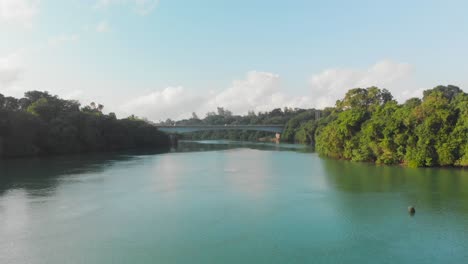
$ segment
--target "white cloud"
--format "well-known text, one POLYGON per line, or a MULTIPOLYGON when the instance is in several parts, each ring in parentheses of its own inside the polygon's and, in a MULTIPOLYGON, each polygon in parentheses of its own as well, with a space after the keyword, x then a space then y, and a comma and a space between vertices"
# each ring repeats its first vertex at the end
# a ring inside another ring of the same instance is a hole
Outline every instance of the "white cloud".
POLYGON ((373 65, 367 69, 358 70, 352 69, 329 69, 322 72, 311 77, 310 82, 314 99, 314 106, 320 108, 328 106, 333 106, 337 100, 342 98, 345 94, 347 90, 359 87, 364 88, 372 86, 376 86, 382 89, 386 88, 393 94, 396 99, 401 100, 406 99, 410 97, 419 95, 421 91, 412 89, 410 79, 413 69, 411 65, 404 63, 398 63, 388 60, 384 60, 373 65))
POLYGON ((282 108, 286 106, 291 107, 310 107, 310 99, 306 97, 291 97, 281 92, 281 79, 279 75, 265 72, 250 71, 247 75, 245 80, 237 80, 232 83, 231 87, 218 93, 218 94, 208 101, 206 105, 208 109, 214 109, 218 106, 224 107, 238 114, 245 114, 248 110, 261 111, 267 111, 278 107, 282 108))
POLYGON ((17 85, 17 83, 20 79, 23 72, 21 60, 20 55, 16 54, 12 54, 2 58, 0 56, 0 93, 11 95, 12 93, 17 94, 15 91, 21 89, 17 85))
POLYGON ((72 43, 78 41, 80 37, 78 34, 71 34, 69 35, 63 34, 61 35, 60 35, 49 38, 48 43, 51 46, 58 46, 67 43, 72 43))
POLYGON ((71 100, 78 100, 83 99, 83 95, 84 93, 83 91, 78 89, 79 90, 73 90, 69 91, 62 96, 64 99, 71 100))
POLYGON ((310 80, 311 89, 303 96, 289 96, 282 88, 280 76, 274 73, 253 71, 249 72, 243 80, 236 80, 226 89, 211 92, 202 96, 191 94, 189 90, 182 87, 169 87, 162 90, 152 92, 147 95, 130 100, 122 109, 125 114, 133 113, 156 121, 168 118, 177 119, 190 117, 191 113, 195 112, 202 116, 207 112, 216 110, 216 107, 223 107, 230 110, 235 114, 246 114, 249 110, 260 111, 270 111, 275 108, 291 107, 308 108, 321 108, 334 105, 337 100, 342 98, 350 88, 377 86, 388 89, 398 101, 402 101, 411 97, 422 95, 422 89, 413 89, 411 74, 413 70, 411 65, 404 63, 397 63, 387 60, 383 60, 365 69, 329 69, 312 76, 310 80))
POLYGON ((0 23, 4 24, 3 23, 11 25, 20 25, 26 27, 32 27, 32 21, 34 17, 38 12, 38 8, 39 0, 0 0, 0 23))
POLYGON ((103 33, 105 33, 110 31, 110 26, 108 22, 106 21, 101 21, 96 27, 96 32, 103 33))
POLYGON ((132 6, 134 11, 139 14, 143 16, 147 15, 153 11, 157 6, 159 4, 159 0, 99 0, 95 3, 94 7, 98 9, 104 9, 114 5, 130 5, 132 6))
POLYGON ((159 2, 159 0, 134 0, 135 4, 135 10, 138 14, 143 15, 147 15, 153 11, 155 9, 159 2))
POLYGON ((199 108, 205 99, 201 98, 189 93, 187 90, 180 86, 176 87, 168 87, 162 90, 152 92, 146 95, 135 98, 124 104, 120 112, 125 115, 135 114, 142 117, 145 117, 151 120, 157 121, 169 118, 173 118, 177 119, 185 117, 188 115, 188 111, 194 111, 199 108))
POLYGON ((260 111, 268 111, 278 107, 311 107, 311 100, 307 97, 290 97, 281 92, 280 85, 280 78, 278 75, 266 72, 251 71, 247 74, 246 79, 233 81, 232 85, 227 89, 219 91, 213 91, 202 96, 192 94, 186 89, 182 87, 169 87, 159 91, 155 91, 148 94, 131 100, 123 106, 122 111, 126 116, 134 112, 136 115, 146 117, 153 121, 163 120, 167 118, 177 119, 190 117, 192 112, 196 112, 201 116, 210 111, 216 110, 216 107, 223 107, 232 111, 236 114, 246 114, 249 110, 260 111))

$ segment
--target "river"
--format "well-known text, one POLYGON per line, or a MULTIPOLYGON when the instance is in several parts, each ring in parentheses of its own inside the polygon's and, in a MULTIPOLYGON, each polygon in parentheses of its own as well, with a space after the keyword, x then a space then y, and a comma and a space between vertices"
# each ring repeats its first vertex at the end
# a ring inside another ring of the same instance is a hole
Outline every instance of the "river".
POLYGON ((267 144, 252 144, 218 141, 201 142, 181 142, 177 150, 167 153, 157 154, 141 153, 99 154, 0 161, 0 263, 62 264, 69 263, 322 263, 468 263, 468 171, 459 169, 412 169, 395 166, 381 166, 324 159, 300 146, 267 144), (409 205, 416 206, 416 215, 410 216, 406 210, 409 205))

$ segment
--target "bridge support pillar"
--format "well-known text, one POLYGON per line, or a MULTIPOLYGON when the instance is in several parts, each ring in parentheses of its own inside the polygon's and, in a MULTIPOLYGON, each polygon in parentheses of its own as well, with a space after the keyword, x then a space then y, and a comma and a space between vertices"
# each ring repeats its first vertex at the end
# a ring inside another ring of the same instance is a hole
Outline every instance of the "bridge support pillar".
POLYGON ((276 133, 275 137, 276 141, 276 143, 279 143, 280 142, 281 134, 280 133, 276 133))
POLYGON ((173 147, 177 147, 178 145, 178 136, 175 134, 169 134, 171 145, 173 147))

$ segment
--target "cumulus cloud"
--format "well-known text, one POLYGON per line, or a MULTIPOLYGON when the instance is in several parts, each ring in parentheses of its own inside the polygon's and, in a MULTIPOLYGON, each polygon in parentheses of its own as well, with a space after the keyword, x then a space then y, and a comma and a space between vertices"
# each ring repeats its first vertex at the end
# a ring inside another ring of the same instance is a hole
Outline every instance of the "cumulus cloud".
POLYGON ((179 86, 177 87, 168 87, 162 90, 154 91, 148 94, 132 99, 123 105, 120 112, 125 115, 135 114, 149 119, 155 121, 164 120, 167 118, 175 118, 177 119, 187 117, 188 112, 198 109, 205 99, 189 93, 185 88, 179 86))
POLYGON ((318 74, 313 75, 310 79, 310 84, 312 92, 314 98, 313 102, 314 106, 320 108, 328 106, 333 106, 337 99, 341 99, 349 89, 359 87, 364 88, 372 86, 376 86, 387 89, 393 94, 396 99, 401 100, 406 99, 410 97, 419 95, 421 91, 412 89, 410 79, 413 67, 406 63, 398 63, 388 60, 383 60, 371 66, 367 69, 341 69, 337 68, 333 69, 328 69, 318 74))
POLYGON ((0 0, 0 22, 2 23, 14 25, 20 25, 26 27, 32 26, 32 21, 34 17, 38 12, 38 8, 39 0, 0 0))
POLYGON ((159 2, 159 0, 134 0, 135 4, 135 11, 141 15, 147 15, 153 11, 155 9, 159 2))
POLYGON ((232 111, 236 114, 246 114, 249 110, 260 111, 268 111, 278 107, 302 107, 306 108, 311 106, 311 100, 307 97, 291 97, 283 93, 280 88, 281 84, 280 77, 274 73, 250 71, 244 80, 236 80, 226 89, 218 91, 213 91, 208 94, 201 96, 192 94, 186 89, 182 87, 169 87, 159 91, 155 91, 143 96, 133 99, 124 105, 123 112, 126 114, 134 113, 138 115, 147 117, 152 120, 156 121, 168 118, 178 119, 190 117, 192 111, 202 115, 210 111, 216 110, 216 107, 223 107, 232 111))
POLYGON ((228 109, 239 114, 245 114, 248 110, 261 111, 266 111, 274 108, 287 106, 290 107, 310 107, 310 98, 306 97, 289 97, 281 91, 281 79, 279 75, 267 72, 250 71, 244 80, 235 80, 229 88, 218 93, 211 99, 207 102, 206 106, 210 109, 214 109, 218 106, 226 107, 228 109))
POLYGON ((72 90, 67 92, 62 96, 64 99, 71 100, 78 100, 83 99, 84 92, 82 90, 76 89, 78 90, 72 90))
POLYGON ((80 37, 78 34, 68 34, 70 35, 64 34, 63 34, 49 38, 48 43, 51 46, 58 46, 67 43, 72 43, 78 41, 80 37))
POLYGON ((132 6, 134 11, 139 14, 143 16, 147 15, 153 11, 157 6, 159 4, 159 0, 99 0, 95 3, 94 7, 98 9, 108 8, 109 7, 115 5, 130 5, 132 6))
POLYGON ((96 27, 96 32, 101 33, 105 33, 110 31, 110 26, 108 22, 104 20, 99 23, 98 24, 96 27))
POLYGON ((217 91, 213 91, 206 95, 191 95, 190 90, 182 87, 168 87, 131 100, 124 105, 124 113, 134 113, 140 116, 145 116, 154 121, 163 120, 167 118, 177 119, 190 117, 192 112, 197 112, 200 116, 219 107, 223 107, 230 110, 236 114, 246 114, 249 110, 260 111, 270 111, 275 108, 291 107, 306 108, 321 108, 334 105, 337 100, 342 98, 350 88, 377 86, 388 89, 398 101, 402 101, 422 94, 422 89, 414 89, 411 77, 414 68, 406 63, 398 63, 388 60, 383 60, 365 69, 328 69, 314 75, 310 79, 310 89, 302 96, 289 96, 282 88, 280 75, 267 72, 252 71, 247 73, 245 78, 233 81, 231 85, 224 89, 217 91))
POLYGON ((0 56, 0 93, 7 94, 11 94, 11 92, 18 89, 16 85, 18 81, 19 81, 23 71, 20 58, 18 54, 12 54, 2 58, 0 56))

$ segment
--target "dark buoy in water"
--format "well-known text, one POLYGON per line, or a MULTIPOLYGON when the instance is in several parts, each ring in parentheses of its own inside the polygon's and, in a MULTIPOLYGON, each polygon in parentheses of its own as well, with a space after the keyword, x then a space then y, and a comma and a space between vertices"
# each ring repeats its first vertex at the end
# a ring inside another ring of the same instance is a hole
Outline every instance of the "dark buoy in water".
POLYGON ((408 209, 408 211, 410 215, 414 215, 415 213, 416 212, 414 207, 413 206, 409 206, 408 209))

